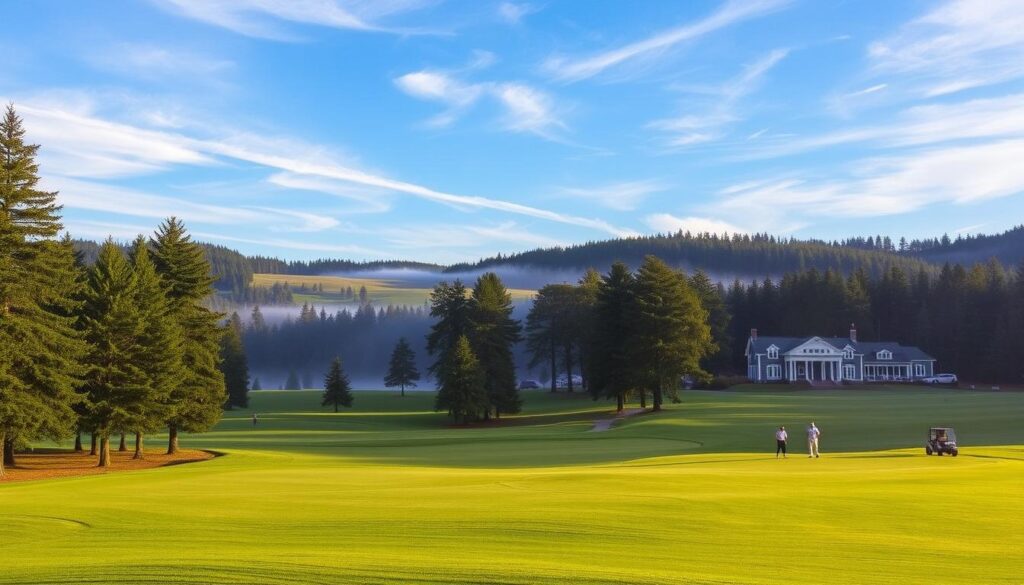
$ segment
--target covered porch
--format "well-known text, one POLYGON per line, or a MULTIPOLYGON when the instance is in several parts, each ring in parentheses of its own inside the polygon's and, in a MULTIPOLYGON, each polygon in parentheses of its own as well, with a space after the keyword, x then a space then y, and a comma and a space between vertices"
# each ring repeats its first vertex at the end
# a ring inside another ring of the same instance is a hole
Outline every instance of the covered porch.
POLYGON ((819 381, 838 382, 843 380, 842 357, 785 357, 786 380, 791 381, 803 380, 809 382, 819 381))

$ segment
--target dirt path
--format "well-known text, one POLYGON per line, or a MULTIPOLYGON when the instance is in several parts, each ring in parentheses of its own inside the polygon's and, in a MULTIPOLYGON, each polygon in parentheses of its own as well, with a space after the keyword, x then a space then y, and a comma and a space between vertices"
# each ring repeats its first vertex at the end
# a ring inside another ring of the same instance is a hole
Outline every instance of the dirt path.
POLYGON ((131 459, 134 451, 118 452, 115 445, 111 453, 111 466, 105 469, 96 467, 97 456, 89 456, 87 452, 79 453, 68 451, 37 451, 33 453, 18 453, 17 458, 17 466, 7 468, 5 477, 0 478, 0 483, 108 473, 144 469, 207 460, 216 456, 206 451, 183 449, 174 455, 167 455, 161 450, 154 449, 146 454, 146 458, 140 461, 131 459))
POLYGON ((633 409, 626 409, 619 413, 613 418, 599 420, 595 421, 591 432, 602 432, 610 430, 616 422, 627 417, 633 416, 647 411, 645 410, 647 409, 635 408, 633 409))

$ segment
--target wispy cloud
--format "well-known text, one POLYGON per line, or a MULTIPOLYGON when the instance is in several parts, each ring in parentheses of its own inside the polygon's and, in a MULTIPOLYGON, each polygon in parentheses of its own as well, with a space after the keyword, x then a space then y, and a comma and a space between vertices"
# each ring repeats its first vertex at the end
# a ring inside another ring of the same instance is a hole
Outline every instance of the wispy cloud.
POLYGON ((507 2, 501 2, 498 6, 498 14, 501 19, 508 24, 515 25, 519 24, 525 16, 537 12, 540 8, 530 4, 518 2, 507 2))
POLYGON ((617 227, 603 220, 562 213, 519 203, 475 195, 464 195, 445 192, 414 183, 399 180, 347 164, 321 148, 298 145, 293 140, 280 140, 244 134, 215 138, 199 138, 171 132, 150 130, 112 122, 84 113, 37 107, 19 103, 18 110, 33 118, 28 126, 31 140, 47 144, 49 149, 61 154, 60 174, 72 177, 113 177, 156 172, 178 165, 212 165, 227 160, 240 161, 302 177, 323 179, 353 186, 403 194, 464 210, 485 209, 587 228, 618 236, 635 234, 632 230, 617 227), (93 165, 102 162, 101 169, 93 165))
POLYGON ((590 78, 600 74, 611 68, 662 55, 671 48, 687 41, 691 41, 740 22, 768 14, 789 4, 789 0, 730 0, 710 15, 698 21, 667 30, 647 38, 617 48, 580 58, 571 58, 559 56, 549 58, 543 66, 554 78, 566 82, 574 82, 590 78))
POLYGON ((703 109, 698 112, 688 112, 677 117, 655 120, 647 126, 665 132, 670 136, 666 140, 669 147, 684 147, 712 141, 722 137, 727 126, 744 118, 739 111, 740 100, 760 87, 766 74, 789 54, 789 49, 776 49, 745 67, 742 73, 721 85, 713 86, 690 86, 678 88, 689 94, 695 94, 698 98, 688 100, 688 104, 700 103, 703 109))
POLYGON ((234 67, 234 61, 210 57, 189 50, 148 44, 128 43, 117 43, 89 53, 85 56, 85 60, 96 68, 126 75, 136 79, 151 81, 166 81, 180 84, 191 80, 217 80, 234 67))
POLYGON ((646 222, 651 229, 659 233, 674 233, 679 231, 697 233, 729 234, 740 233, 746 233, 746 231, 728 222, 711 218, 694 216, 678 217, 667 213, 651 214, 646 217, 646 222))
POLYGON ((502 128, 510 132, 529 133, 551 140, 560 140, 560 132, 566 130, 567 126, 561 118, 560 109, 550 95, 526 84, 515 82, 464 82, 449 72, 438 70, 422 70, 403 75, 395 79, 395 84, 408 95, 419 99, 437 102, 448 106, 445 111, 427 120, 426 124, 431 127, 444 127, 453 123, 471 107, 485 97, 489 97, 500 105, 502 113, 499 122, 502 128))
POLYGON ((640 180, 638 181, 629 181, 589 187, 562 187, 556 190, 560 194, 593 202, 608 208, 621 211, 633 210, 650 194, 667 190, 668 186, 659 180, 640 180))
POLYGON ((243 35, 276 40, 295 40, 296 36, 281 24, 288 23, 369 32, 387 32, 401 34, 410 34, 418 31, 386 26, 380 23, 379 19, 419 9, 429 2, 410 0, 370 2, 340 2, 336 0, 157 0, 158 4, 164 6, 185 17, 230 30, 243 35))
POLYGON ((1018 0, 949 0, 904 26, 891 37, 872 43, 867 49, 875 75, 892 75, 900 84, 919 96, 930 97, 949 94, 967 89, 1001 83, 1024 77, 1024 10, 1018 0))

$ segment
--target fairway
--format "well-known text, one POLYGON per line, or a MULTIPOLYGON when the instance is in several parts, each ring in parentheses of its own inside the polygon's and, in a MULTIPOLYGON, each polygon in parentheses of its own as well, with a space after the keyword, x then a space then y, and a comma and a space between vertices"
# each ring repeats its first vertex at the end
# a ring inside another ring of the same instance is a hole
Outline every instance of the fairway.
MULTIPOLYGON (((293 293, 293 298, 296 303, 328 304, 335 303, 353 302, 353 299, 344 297, 342 293, 349 286, 357 295, 361 287, 365 287, 370 301, 378 305, 418 306, 428 301, 432 289, 419 287, 399 279, 385 279, 343 276, 312 276, 269 274, 253 274, 252 286, 267 288, 272 287, 275 283, 288 284, 293 293), (314 285, 324 288, 322 292, 309 290, 314 285), (307 291, 299 292, 302 285, 307 286, 307 291)), ((534 296, 535 290, 508 289, 514 301, 528 300, 534 296)), ((437 273, 437 281, 452 280, 443 273, 437 273)))
POLYGON ((317 392, 254 392, 251 410, 229 412, 214 432, 183 438, 183 447, 215 449, 228 455, 197 464, 69 479, 0 484, 0 547, 4 561, 0 583, 92 582, 97 583, 697 583, 706 584, 1021 583, 1024 562, 1024 394, 913 389, 803 391, 746 389, 728 392, 687 392, 663 413, 630 417, 606 432, 591 432, 594 420, 611 415, 608 404, 542 392, 526 392, 524 413, 493 426, 452 429, 442 414, 431 412, 431 393, 356 392, 355 409, 335 415, 320 407, 317 392), (924 456, 921 445, 929 425, 955 425, 963 445, 959 458, 924 456), (811 419, 822 428, 822 459, 807 460, 801 433, 811 419), (774 459, 773 429, 782 423, 791 431, 789 460, 774 459))

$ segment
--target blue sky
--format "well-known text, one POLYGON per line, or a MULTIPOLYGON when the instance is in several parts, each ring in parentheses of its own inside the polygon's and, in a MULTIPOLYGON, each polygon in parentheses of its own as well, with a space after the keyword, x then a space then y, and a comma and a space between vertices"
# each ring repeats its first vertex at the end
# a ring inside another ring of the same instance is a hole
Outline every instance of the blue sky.
POLYGON ((827 239, 876 234, 912 237, 1002 231, 1024 219, 1024 13, 1018 0, 887 1, 777 0, 663 2, 367 0, 201 0, 101 1, 42 0, 5 5, 8 26, 0 40, 0 99, 15 102, 32 140, 43 145, 40 157, 46 187, 60 190, 67 228, 78 237, 127 239, 173 214, 183 217, 198 238, 254 253, 292 258, 412 259, 453 263, 498 253, 670 230, 762 232, 827 239))

